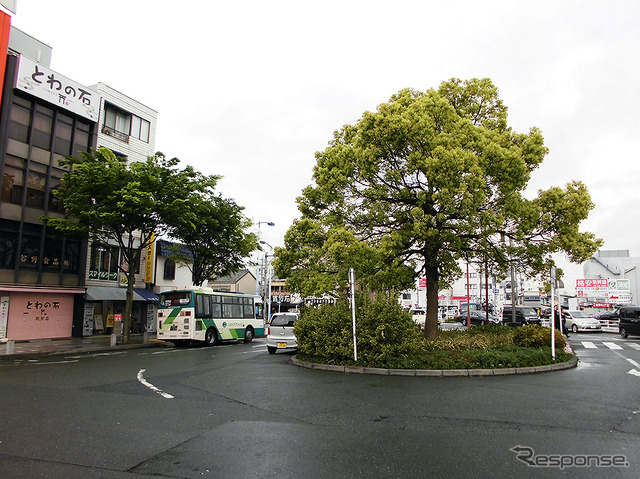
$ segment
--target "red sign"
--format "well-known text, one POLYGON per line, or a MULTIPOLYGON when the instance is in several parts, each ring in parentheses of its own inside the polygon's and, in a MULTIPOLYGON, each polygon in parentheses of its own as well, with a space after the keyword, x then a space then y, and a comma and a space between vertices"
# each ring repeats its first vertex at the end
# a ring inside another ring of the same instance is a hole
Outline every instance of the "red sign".
POLYGON ((419 278, 419 288, 426 288, 427 286, 427 282, 426 278, 419 278))

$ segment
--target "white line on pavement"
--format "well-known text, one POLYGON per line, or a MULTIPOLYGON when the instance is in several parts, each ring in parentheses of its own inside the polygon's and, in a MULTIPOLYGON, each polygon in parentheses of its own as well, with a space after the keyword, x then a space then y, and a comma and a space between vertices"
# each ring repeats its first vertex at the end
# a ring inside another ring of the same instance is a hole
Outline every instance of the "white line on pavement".
POLYGON ((139 382, 153 391, 159 394, 163 397, 169 399, 171 399, 175 397, 170 394, 162 391, 147 381, 143 378, 143 374, 146 370, 145 369, 141 369, 137 374, 137 378, 139 382))
POLYGON ((609 342, 603 342, 603 344, 612 350, 622 350, 623 348, 616 344, 617 343, 609 342))
POLYGON ((590 349, 597 349, 597 347, 593 342, 589 342, 583 341, 582 344, 585 348, 590 349))

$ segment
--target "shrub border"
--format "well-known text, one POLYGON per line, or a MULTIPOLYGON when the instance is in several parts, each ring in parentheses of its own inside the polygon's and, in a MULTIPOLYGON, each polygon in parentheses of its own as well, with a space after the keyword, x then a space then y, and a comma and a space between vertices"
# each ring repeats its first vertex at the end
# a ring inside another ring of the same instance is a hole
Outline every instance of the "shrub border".
POLYGON ((579 359, 575 354, 570 360, 565 362, 539 366, 527 367, 484 369, 461 369, 439 370, 409 369, 391 369, 351 366, 330 365, 318 363, 313 363, 300 360, 295 356, 291 358, 290 363, 296 366, 317 370, 337 372, 353 374, 364 374, 388 376, 433 377, 503 376, 508 375, 541 373, 568 369, 577 367, 579 359))

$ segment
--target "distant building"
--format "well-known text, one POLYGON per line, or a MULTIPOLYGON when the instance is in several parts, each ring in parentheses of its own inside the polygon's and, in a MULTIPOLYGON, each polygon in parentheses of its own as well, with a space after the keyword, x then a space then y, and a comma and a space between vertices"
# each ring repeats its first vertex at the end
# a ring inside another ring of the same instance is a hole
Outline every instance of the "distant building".
MULTIPOLYGON (((587 293, 591 295, 578 297, 580 304, 588 304, 597 309, 609 309, 618 305, 638 304, 640 296, 640 284, 638 280, 640 276, 638 269, 640 265, 640 257, 631 257, 629 250, 600 250, 591 259, 583 263, 583 278, 594 280, 607 280, 607 285, 618 284, 617 288, 606 287, 606 294, 604 288, 599 289, 594 293, 587 293), (624 284, 627 290, 619 286, 624 284)), ((582 291, 590 291, 586 289, 582 291)))
POLYGON ((245 270, 230 276, 215 279, 208 282, 209 287, 217 291, 240 292, 255 295, 256 287, 256 278, 250 271, 245 269, 245 270))

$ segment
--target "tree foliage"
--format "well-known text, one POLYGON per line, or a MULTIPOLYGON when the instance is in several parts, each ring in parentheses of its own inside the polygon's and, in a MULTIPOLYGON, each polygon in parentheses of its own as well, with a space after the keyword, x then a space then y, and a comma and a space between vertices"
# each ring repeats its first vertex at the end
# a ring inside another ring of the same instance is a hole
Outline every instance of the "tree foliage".
POLYGON ((120 268, 127 278, 127 299, 124 323, 124 341, 128 343, 132 317, 133 293, 135 266, 139 264, 145 248, 153 242, 155 237, 169 232, 179 219, 183 222, 185 218, 195 219, 195 213, 188 208, 188 199, 197 192, 203 192, 215 185, 217 177, 205 177, 189 166, 181 170, 177 168, 178 158, 168 159, 160 152, 144 161, 128 164, 125 158, 118 157, 106 147, 80 153, 78 157, 69 156, 60 161, 61 165, 71 167, 64 173, 60 187, 54 192, 64 205, 66 217, 42 217, 43 221, 62 232, 87 234, 94 241, 106 244, 114 241, 120 248, 123 260, 120 268))
POLYGON ((313 177, 315 184, 305 188, 298 202, 302 217, 288 232, 284 249, 278 249, 276 266, 279 275, 289 276, 291 289, 323 291, 332 283, 322 275, 334 274, 335 285, 349 267, 356 267, 374 257, 375 268, 361 271, 366 275, 378 269, 375 275, 390 281, 395 275, 382 273, 409 267, 411 278, 423 274, 427 280, 427 318, 425 332, 427 337, 437 336, 438 289, 461 275, 458 260, 487 262, 497 274, 506 271, 510 262, 517 263, 520 270, 535 276, 550 267, 550 253, 565 252, 573 262, 586 260, 601 244, 592 233, 579 232, 579 224, 594 206, 582 182, 572 181, 564 189, 556 187, 538 193, 537 198, 527 199, 525 190, 532 173, 541 163, 547 153, 541 132, 535 128, 524 134, 515 132, 507 126, 507 109, 499 98, 497 89, 489 79, 451 80, 423 93, 405 88, 373 112, 365 112, 360 120, 337 131, 326 150, 317 153, 313 177), (339 252, 330 248, 337 238, 350 238, 341 242, 339 252))
POLYGON ((193 284, 200 285, 209 279, 226 276, 239 271, 244 267, 244 259, 258 247, 256 234, 244 232, 252 224, 242 213, 243 209, 232 200, 209 194, 193 195, 188 201, 187 206, 191 214, 177 219, 176 227, 172 229, 172 236, 183 244, 173 250, 173 258, 181 264, 186 265, 191 271, 193 284))

